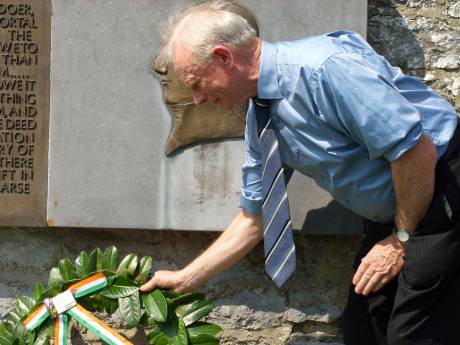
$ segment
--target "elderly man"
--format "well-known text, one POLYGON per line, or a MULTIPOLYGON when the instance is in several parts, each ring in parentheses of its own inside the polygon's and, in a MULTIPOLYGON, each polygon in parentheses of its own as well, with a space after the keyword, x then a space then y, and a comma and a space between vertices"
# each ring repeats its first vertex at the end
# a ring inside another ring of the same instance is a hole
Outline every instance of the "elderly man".
POLYGON ((185 268, 178 271, 158 271, 142 290, 163 287, 183 291, 194 288, 238 261, 264 238, 267 274, 281 286, 296 266, 289 219, 278 215, 287 209, 285 192, 278 180, 287 181, 289 173, 282 168, 293 168, 311 177, 338 201, 365 218, 365 238, 356 258, 354 275, 344 316, 344 336, 347 344, 457 344, 456 335, 460 306, 460 225, 457 218, 460 208, 458 142, 457 117, 452 107, 417 79, 406 76, 380 56, 357 34, 345 31, 289 42, 270 43, 260 40, 242 17, 215 7, 227 1, 210 1, 186 10, 175 23, 169 41, 174 68, 183 83, 190 86, 195 103, 213 102, 223 109, 230 109, 240 101, 251 99, 246 126, 246 157, 243 168, 243 184, 240 206, 242 210, 223 233, 208 249, 185 268), (285 248, 274 271, 268 266, 276 246, 285 248), (274 179, 267 177, 275 165, 278 173, 274 179), (281 227, 271 238, 270 232, 274 227, 281 227), (273 208, 270 200, 281 195, 273 208), (269 114, 268 124, 260 119, 269 114))

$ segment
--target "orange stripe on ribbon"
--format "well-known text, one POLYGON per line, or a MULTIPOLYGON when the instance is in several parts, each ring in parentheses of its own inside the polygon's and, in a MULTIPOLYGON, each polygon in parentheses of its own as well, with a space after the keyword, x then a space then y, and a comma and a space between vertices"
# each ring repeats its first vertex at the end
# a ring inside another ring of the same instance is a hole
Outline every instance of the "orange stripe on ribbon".
POLYGON ((59 334, 60 336, 60 319, 58 316, 55 320, 55 330, 54 332, 55 336, 54 341, 54 345, 62 345, 60 339, 59 334))
POLYGON ((37 308, 32 312, 29 315, 23 322, 23 324, 26 324, 30 322, 36 315, 42 311, 42 309, 46 309, 47 308, 43 305, 41 305, 41 306, 37 308))
POLYGON ((80 305, 78 304, 74 307, 76 308, 85 315, 107 331, 116 338, 124 344, 129 345, 134 345, 114 331, 108 326, 103 322, 98 319, 92 314, 80 305))
POLYGON ((105 275, 103 273, 99 273, 92 276, 81 281, 70 286, 69 289, 73 294, 79 288, 96 280, 100 279, 105 278, 105 275))

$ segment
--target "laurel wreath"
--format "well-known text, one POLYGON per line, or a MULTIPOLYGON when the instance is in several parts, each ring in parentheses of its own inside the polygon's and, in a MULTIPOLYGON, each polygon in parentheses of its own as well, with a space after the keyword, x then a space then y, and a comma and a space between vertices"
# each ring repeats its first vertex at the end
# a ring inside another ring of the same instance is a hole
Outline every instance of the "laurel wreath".
POLYGON ((8 314, 8 319, 0 322, 0 345, 49 345, 51 340, 54 336, 54 325, 53 320, 49 319, 33 332, 29 332, 24 326, 22 322, 35 308, 43 303, 43 299, 53 297, 64 291, 71 285, 93 274, 102 272, 107 278, 108 286, 104 289, 87 296, 78 299, 78 303, 88 310, 94 312, 105 312, 112 315, 118 309, 128 328, 142 327, 148 330, 148 343, 154 345, 214 345, 219 344, 218 334, 223 330, 216 324, 200 321, 205 316, 212 310, 213 304, 200 293, 178 294, 174 292, 157 289, 147 293, 141 292, 138 287, 146 282, 152 267, 152 257, 144 256, 139 260, 137 254, 129 254, 119 261, 118 249, 114 246, 110 246, 103 251, 99 248, 94 249, 89 255, 83 250, 73 263, 67 258, 61 259, 56 267, 52 268, 49 274, 48 288, 37 282, 31 297, 23 296, 18 297, 14 306, 8 314))

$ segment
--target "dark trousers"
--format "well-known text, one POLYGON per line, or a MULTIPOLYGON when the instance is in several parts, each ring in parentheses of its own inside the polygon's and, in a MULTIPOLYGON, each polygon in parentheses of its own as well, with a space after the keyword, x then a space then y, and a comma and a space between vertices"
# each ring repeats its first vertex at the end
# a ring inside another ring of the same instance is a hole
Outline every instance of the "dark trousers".
MULTIPOLYGON (((343 329, 345 344, 353 345, 460 345, 460 131, 457 127, 456 133, 443 157, 438 164, 436 170, 435 192, 429 209, 406 245, 403 271, 380 290, 367 296, 354 294, 354 285, 350 289, 348 301, 343 314, 343 329)), ((381 224, 365 221, 364 231, 365 236, 354 263, 355 271, 362 259, 376 243, 391 234, 394 224, 381 224)))

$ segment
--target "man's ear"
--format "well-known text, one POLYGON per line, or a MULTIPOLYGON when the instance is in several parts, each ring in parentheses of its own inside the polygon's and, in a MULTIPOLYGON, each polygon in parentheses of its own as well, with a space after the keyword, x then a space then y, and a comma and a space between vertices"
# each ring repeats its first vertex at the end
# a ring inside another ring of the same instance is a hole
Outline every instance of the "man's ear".
POLYGON ((220 45, 213 47, 212 54, 214 59, 218 62, 224 65, 229 66, 233 64, 234 58, 234 57, 232 53, 229 48, 221 45, 220 45))

